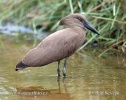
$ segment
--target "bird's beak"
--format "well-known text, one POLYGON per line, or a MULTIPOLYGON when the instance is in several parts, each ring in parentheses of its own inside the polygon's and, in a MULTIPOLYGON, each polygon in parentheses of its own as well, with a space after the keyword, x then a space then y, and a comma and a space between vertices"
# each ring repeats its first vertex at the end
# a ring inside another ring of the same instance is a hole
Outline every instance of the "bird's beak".
POLYGON ((99 35, 101 34, 90 24, 90 21, 89 23, 86 19, 83 23, 83 24, 86 28, 99 35))

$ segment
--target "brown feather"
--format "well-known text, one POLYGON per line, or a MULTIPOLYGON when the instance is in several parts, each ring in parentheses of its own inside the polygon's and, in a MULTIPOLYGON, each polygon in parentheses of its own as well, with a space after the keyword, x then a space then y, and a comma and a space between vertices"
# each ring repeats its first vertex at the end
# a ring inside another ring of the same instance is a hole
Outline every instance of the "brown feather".
POLYGON ((56 61, 58 61, 71 55, 81 46, 84 41, 85 33, 84 35, 84 30, 80 28, 76 27, 78 28, 67 28, 56 32, 50 35, 42 41, 41 42, 37 47, 29 51, 26 55, 22 61, 25 64, 29 66, 42 66, 50 63, 56 61))

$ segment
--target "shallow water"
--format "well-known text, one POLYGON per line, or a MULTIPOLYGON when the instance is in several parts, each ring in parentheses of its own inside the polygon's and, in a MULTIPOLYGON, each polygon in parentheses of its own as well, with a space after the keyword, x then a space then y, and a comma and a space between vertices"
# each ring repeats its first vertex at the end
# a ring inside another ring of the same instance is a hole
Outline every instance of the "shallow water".
MULTIPOLYGON (((109 56, 106 58, 99 58, 91 52, 86 52, 79 54, 75 53, 74 55, 69 58, 67 65, 67 77, 65 78, 62 77, 58 78, 56 68, 57 70, 57 62, 41 67, 33 68, 27 68, 21 71, 16 72, 15 70, 15 66, 22 58, 32 47, 33 46, 28 43, 20 44, 5 40, 3 43, 1 40, 0 47, 0 96, 0 100, 125 100, 126 96, 126 58, 119 56, 121 55, 113 56, 109 56)), ((63 65, 63 61, 62 60, 61 65, 63 65)))
POLYGON ((48 35, 51 33, 43 31, 43 29, 42 28, 38 29, 33 29, 29 27, 16 25, 9 23, 2 23, 4 24, 0 24, 0 33, 5 34, 11 36, 19 36, 20 34, 20 38, 22 35, 26 40, 36 38, 34 39, 39 39, 39 40, 43 39, 48 35))

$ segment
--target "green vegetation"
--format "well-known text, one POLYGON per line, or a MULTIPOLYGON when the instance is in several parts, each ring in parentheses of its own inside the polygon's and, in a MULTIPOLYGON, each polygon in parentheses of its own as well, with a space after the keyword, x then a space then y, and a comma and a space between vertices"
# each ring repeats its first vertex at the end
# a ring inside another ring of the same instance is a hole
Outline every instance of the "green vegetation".
MULTIPOLYGON (((0 18, 1 16, 0 21, 1 23, 9 21, 15 24, 20 24, 27 25, 33 27, 34 25, 37 26, 42 26, 42 29, 49 31, 54 31, 58 29, 57 24, 58 21, 65 16, 71 13, 84 13, 87 18, 100 33, 102 35, 95 37, 97 36, 89 31, 90 34, 87 34, 87 40, 88 42, 92 42, 96 41, 108 48, 101 54, 101 55, 108 51, 115 51, 120 52, 126 54, 126 5, 126 1, 124 0, 1 0, 0 3, 0 13, 1 11, 0 18)), ((83 49, 84 45, 81 49, 83 49)))

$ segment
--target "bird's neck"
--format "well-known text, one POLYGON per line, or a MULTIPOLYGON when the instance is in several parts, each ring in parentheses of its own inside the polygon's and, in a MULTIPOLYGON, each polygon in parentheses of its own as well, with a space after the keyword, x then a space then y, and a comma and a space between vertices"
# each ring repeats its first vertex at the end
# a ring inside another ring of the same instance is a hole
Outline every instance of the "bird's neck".
POLYGON ((76 30, 77 30, 77 31, 82 33, 87 31, 86 30, 84 27, 73 26, 75 27, 71 27, 76 30))

